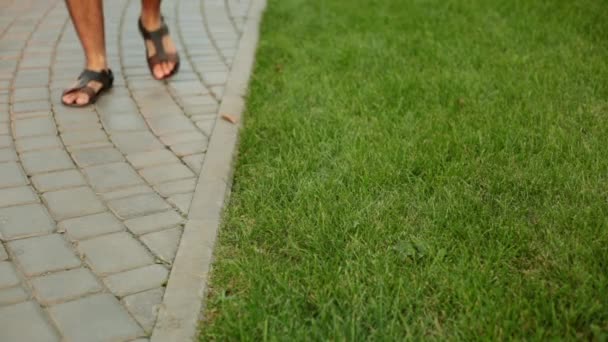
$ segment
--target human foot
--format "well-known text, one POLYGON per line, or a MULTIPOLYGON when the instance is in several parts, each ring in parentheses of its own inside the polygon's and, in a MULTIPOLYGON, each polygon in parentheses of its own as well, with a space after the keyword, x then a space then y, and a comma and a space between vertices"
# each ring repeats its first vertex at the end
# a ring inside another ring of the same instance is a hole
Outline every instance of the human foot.
POLYGON ((63 92, 62 99, 62 103, 67 106, 76 107, 83 107, 95 103, 99 95, 112 87, 114 78, 111 70, 107 69, 98 71, 87 69, 85 69, 80 75, 74 85, 63 92))
POLYGON ((142 16, 139 21, 139 29, 145 41, 146 47, 147 62, 150 70, 155 79, 162 80, 170 77, 178 71, 180 62, 177 50, 169 35, 169 31, 162 17, 156 18, 142 16))

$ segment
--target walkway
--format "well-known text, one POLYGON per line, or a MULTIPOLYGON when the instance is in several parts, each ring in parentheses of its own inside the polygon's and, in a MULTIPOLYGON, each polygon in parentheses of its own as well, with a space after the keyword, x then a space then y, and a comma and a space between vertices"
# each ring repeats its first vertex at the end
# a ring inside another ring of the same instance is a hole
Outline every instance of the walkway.
POLYGON ((238 126, 218 118, 219 112, 240 116, 244 91, 257 38, 257 24, 263 4, 257 0, 171 0, 162 3, 182 59, 181 72, 167 84, 152 79, 145 63, 143 43, 136 28, 139 0, 106 0, 106 33, 110 63, 116 76, 115 88, 93 107, 82 109, 66 108, 60 104, 60 91, 76 77, 83 63, 82 53, 62 0, 0 0, 0 341, 149 341, 183 341, 194 337, 212 250, 229 177, 238 126))

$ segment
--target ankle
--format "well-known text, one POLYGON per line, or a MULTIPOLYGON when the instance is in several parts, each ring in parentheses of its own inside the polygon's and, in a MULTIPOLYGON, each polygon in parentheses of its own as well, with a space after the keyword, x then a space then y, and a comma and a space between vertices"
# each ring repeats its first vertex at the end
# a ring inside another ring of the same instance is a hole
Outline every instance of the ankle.
POLYGON ((87 56, 86 64, 86 68, 90 70, 96 71, 100 71, 108 69, 108 66, 106 58, 102 56, 93 57, 89 57, 87 56))
POLYGON ((145 11, 145 10, 141 12, 141 16, 140 16, 142 24, 146 30, 155 30, 161 27, 161 15, 160 11, 145 11))

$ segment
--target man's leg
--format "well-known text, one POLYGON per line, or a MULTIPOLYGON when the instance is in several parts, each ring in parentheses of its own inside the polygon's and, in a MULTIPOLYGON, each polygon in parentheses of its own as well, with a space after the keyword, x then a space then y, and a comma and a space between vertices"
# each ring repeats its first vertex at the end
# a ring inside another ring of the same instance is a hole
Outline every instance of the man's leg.
MULTIPOLYGON (((145 29, 149 31, 155 31, 161 27, 161 10, 160 8, 161 0, 142 0, 141 20, 145 29)), ((172 62, 164 62, 154 67, 153 72, 156 79, 161 79, 170 74, 176 64, 172 62)), ((167 53, 173 53, 177 51, 170 37, 168 35, 163 38, 163 46, 167 53)), ((148 57, 152 56, 156 53, 154 45, 150 40, 146 40, 148 53, 148 57)))
MULTIPOLYGON (((66 0, 66 2, 70 15, 84 51, 86 59, 86 68, 95 71, 101 71, 108 68, 106 57, 105 43, 104 20, 102 0, 66 0)), ((89 96, 83 92, 76 92, 67 94, 63 98, 64 102, 69 103, 86 104, 89 100, 89 96)), ((97 91, 102 87, 100 82, 91 81, 88 85, 97 91)))

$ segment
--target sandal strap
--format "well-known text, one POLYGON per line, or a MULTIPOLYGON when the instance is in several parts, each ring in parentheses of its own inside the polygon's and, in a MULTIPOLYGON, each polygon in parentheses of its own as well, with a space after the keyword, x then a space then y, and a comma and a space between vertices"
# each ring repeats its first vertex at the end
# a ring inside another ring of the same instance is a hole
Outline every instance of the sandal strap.
POLYGON ((179 56, 177 53, 166 53, 164 57, 165 58, 161 58, 164 56, 159 56, 159 54, 156 54, 152 56, 148 57, 148 63, 155 66, 156 65, 163 62, 170 62, 177 63, 180 61, 179 56))
POLYGON ((80 84, 87 85, 91 81, 96 81, 102 83, 103 88, 108 88, 112 86, 114 79, 113 73, 110 69, 104 70, 99 72, 87 69, 82 71, 79 77, 80 84))
POLYGON ((151 57, 157 56, 158 60, 165 61, 169 58, 162 43, 163 38, 169 34, 169 30, 164 20, 164 17, 161 17, 161 24, 160 28, 154 31, 150 31, 146 30, 141 21, 141 18, 138 22, 140 31, 144 39, 152 41, 155 47, 155 55, 151 57))
MULTIPOLYGON (((89 101, 90 101, 98 94, 95 89, 89 86, 86 86, 81 88, 77 91, 82 92, 88 95, 89 101)), ((101 92, 101 89, 100 90, 101 92)))
POLYGON ((99 72, 87 69, 84 69, 78 78, 78 83, 74 87, 64 90, 63 95, 76 91, 82 91, 86 93, 91 98, 104 89, 107 89, 112 87, 114 79, 112 71, 109 69, 99 72), (103 86, 97 92, 92 88, 87 84, 92 81, 100 82, 103 86))

